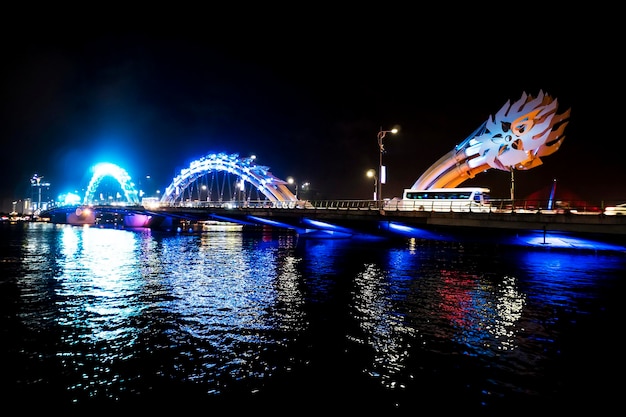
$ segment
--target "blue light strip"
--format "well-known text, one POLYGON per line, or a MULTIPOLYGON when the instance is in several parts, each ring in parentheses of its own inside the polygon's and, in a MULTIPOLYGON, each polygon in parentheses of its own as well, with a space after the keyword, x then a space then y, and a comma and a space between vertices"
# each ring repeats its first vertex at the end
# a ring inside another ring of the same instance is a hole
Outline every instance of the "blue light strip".
POLYGON ((300 234, 306 233, 306 230, 290 224, 275 221, 254 216, 247 216, 251 221, 257 224, 263 224, 275 227, 282 228, 290 229, 295 231, 300 234))

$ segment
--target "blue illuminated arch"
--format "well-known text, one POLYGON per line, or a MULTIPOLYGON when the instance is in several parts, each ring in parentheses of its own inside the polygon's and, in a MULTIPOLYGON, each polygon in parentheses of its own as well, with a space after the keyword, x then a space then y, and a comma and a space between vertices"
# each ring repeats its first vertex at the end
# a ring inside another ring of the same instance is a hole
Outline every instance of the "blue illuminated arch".
POLYGON ((100 163, 93 167, 94 172, 85 194, 83 203, 88 205, 94 203, 96 191, 102 180, 106 177, 113 177, 120 185, 124 194, 125 201, 132 204, 139 204, 139 200, 138 193, 131 181, 131 178, 125 170, 112 163, 100 163))
MULTIPOLYGON (((245 183, 250 184, 261 194, 271 202, 297 201, 296 197, 287 187, 287 182, 276 177, 269 171, 269 167, 254 164, 255 157, 239 158, 239 154, 212 153, 192 162, 188 168, 183 169, 167 188, 161 198, 161 202, 170 204, 183 201, 192 194, 189 189, 197 186, 197 181, 211 173, 227 173, 239 178, 238 183, 245 195, 245 183)), ((222 199, 223 190, 218 193, 218 198, 222 199)))

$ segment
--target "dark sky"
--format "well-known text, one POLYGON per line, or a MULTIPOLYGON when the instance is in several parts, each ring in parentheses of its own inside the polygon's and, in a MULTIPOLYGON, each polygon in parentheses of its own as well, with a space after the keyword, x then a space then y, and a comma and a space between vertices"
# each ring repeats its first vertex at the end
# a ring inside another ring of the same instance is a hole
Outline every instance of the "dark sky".
MULTIPOLYGON (((162 190, 183 167, 210 152, 236 153, 243 157, 253 154, 278 177, 307 181, 326 198, 368 199, 372 197, 373 185, 364 172, 378 165, 377 131, 400 125, 400 134, 385 139, 388 182, 383 191, 385 197, 400 196, 427 168, 461 142, 509 100, 517 101, 524 92, 536 96, 541 89, 559 101, 559 114, 571 107, 571 116, 561 148, 535 169, 515 173, 517 198, 549 186, 554 182, 584 199, 626 200, 626 141, 622 132, 623 49, 616 33, 605 29, 581 37, 581 27, 560 17, 536 19, 532 25, 488 25, 481 21, 440 25, 406 16, 396 25, 373 12, 359 20, 310 16, 304 21, 278 18, 231 22, 214 26, 201 19, 151 22, 147 19, 115 24, 85 21, 81 25, 28 23, 3 30, 3 61, 1 73, 2 201, 23 197, 33 173, 44 177, 58 194, 87 187, 92 165, 106 161, 121 165, 135 180, 150 175, 162 190)), ((491 187, 493 197, 509 197, 510 173, 491 170, 463 184, 491 187)))

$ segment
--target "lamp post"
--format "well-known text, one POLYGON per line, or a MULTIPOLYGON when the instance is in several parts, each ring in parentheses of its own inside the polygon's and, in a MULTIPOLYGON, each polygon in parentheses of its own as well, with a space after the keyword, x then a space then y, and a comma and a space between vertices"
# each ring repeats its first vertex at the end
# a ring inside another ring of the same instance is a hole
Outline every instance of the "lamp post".
POLYGON ((240 204, 241 203, 245 201, 245 181, 242 177, 237 183, 236 181, 237 191, 238 192, 237 199, 240 204))
POLYGON ((386 183, 386 168, 383 164, 383 155, 385 151, 384 146, 383 140, 388 132, 389 133, 396 134, 399 130, 395 128, 390 130, 382 130, 382 126, 377 135, 378 144, 379 148, 379 156, 378 185, 377 196, 378 204, 379 208, 383 208, 382 188, 382 184, 386 183))
POLYGON ((300 185, 301 195, 303 198, 305 200, 310 198, 310 194, 309 192, 311 184, 307 180, 300 185))
POLYGON ((510 170, 511 174, 511 180, 510 195, 512 202, 512 204, 514 204, 515 194, 515 189, 514 170, 516 170, 512 166, 510 170))
POLYGON ((367 177, 375 179, 374 180, 374 187, 373 200, 376 201, 377 201, 378 180, 376 173, 377 172, 373 169, 371 169, 366 172, 367 177))
POLYGON ((289 177, 288 176, 287 181, 290 185, 294 185, 295 187, 295 193, 296 201, 298 198, 298 185, 296 181, 293 177, 289 177))

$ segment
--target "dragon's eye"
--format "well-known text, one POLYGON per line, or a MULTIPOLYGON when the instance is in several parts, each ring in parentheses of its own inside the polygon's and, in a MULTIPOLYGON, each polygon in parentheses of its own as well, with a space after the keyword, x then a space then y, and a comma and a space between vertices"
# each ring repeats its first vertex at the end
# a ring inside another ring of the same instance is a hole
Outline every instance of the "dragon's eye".
POLYGON ((512 132, 516 135, 520 135, 524 134, 527 130, 531 130, 534 125, 534 120, 527 115, 519 118, 512 123, 512 132))

